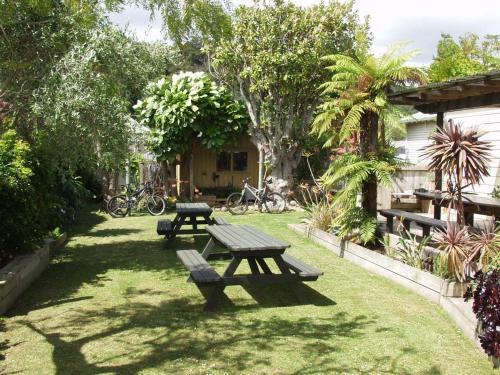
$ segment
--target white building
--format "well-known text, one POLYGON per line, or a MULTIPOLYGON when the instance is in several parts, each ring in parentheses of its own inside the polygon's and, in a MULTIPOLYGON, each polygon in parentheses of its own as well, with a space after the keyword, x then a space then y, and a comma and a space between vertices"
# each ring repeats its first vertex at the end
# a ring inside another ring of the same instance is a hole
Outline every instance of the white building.
MULTIPOLYGON (((404 120, 407 132, 406 139, 402 141, 394 142, 398 150, 398 156, 407 161, 413 165, 404 172, 404 181, 396 185, 397 193, 422 187, 427 188, 428 182, 431 182, 432 175, 426 171, 427 167, 427 162, 423 157, 423 148, 431 144, 429 137, 436 130, 436 114, 429 114, 417 113, 404 120)), ((449 119, 468 128, 475 127, 485 132, 483 139, 492 142, 492 153, 490 161, 490 176, 485 178, 482 184, 473 186, 469 189, 479 194, 490 195, 495 187, 500 185, 500 108, 494 107, 455 111, 445 113, 445 124, 449 119)))

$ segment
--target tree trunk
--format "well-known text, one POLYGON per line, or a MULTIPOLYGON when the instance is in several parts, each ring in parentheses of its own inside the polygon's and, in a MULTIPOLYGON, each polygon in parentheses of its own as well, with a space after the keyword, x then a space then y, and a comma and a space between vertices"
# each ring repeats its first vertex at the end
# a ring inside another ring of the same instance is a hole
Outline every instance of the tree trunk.
MULTIPOLYGON (((361 120, 360 135, 360 155, 364 158, 368 159, 371 155, 376 155, 377 151, 378 123, 378 115, 371 113, 363 115, 361 120)), ((375 175, 370 175, 363 185, 362 190, 362 197, 361 201, 362 207, 368 215, 376 218, 377 214, 377 181, 375 175)))
POLYGON ((278 147, 269 147, 269 144, 261 144, 264 154, 265 164, 270 166, 270 170, 265 172, 265 177, 271 177, 273 181, 271 185, 272 190, 283 194, 287 194, 293 186, 294 180, 294 172, 297 167, 300 160, 301 153, 297 146, 293 146, 286 149, 278 147))

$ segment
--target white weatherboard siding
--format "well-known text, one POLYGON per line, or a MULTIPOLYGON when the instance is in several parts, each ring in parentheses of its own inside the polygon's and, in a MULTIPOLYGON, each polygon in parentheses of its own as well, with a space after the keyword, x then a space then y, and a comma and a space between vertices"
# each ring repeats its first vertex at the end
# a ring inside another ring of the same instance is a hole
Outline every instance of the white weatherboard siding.
MULTIPOLYGON (((445 114, 445 122, 451 119, 456 123, 460 123, 467 128, 476 128, 487 133, 481 138, 492 142, 492 153, 489 164, 490 170, 490 177, 486 177, 481 184, 472 186, 469 190, 482 194, 490 195, 495 186, 500 185, 500 108, 482 108, 467 110, 450 112, 445 114)), ((398 146, 405 142, 406 151, 405 156, 410 163, 417 165, 427 165, 426 161, 422 156, 422 148, 430 144, 429 137, 435 129, 435 120, 428 120, 430 121, 407 122, 407 137, 406 141, 398 142, 398 146)))
POLYGON ((427 165, 427 161, 422 157, 422 149, 432 143, 429 138, 431 134, 435 131, 436 127, 435 123, 431 122, 424 122, 426 123, 407 124, 407 135, 406 156, 408 161, 413 164, 418 165, 427 165))
POLYGON ((468 110, 452 112, 447 114, 446 119, 453 119, 454 123, 459 123, 468 128, 476 128, 487 133, 481 139, 492 142, 492 153, 489 165, 490 177, 486 177, 480 185, 473 186, 471 190, 483 194, 491 194, 495 186, 500 185, 500 108, 482 108, 484 109, 468 110))

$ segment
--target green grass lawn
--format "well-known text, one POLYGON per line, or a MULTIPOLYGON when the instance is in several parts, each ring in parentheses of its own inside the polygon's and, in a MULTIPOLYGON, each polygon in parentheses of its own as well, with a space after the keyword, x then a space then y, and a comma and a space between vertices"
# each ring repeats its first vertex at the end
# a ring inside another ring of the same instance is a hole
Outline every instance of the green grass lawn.
MULTIPOLYGON (((204 300, 195 285, 186 282, 187 272, 177 259, 174 249, 164 249, 164 241, 155 232, 157 217, 143 216, 114 219, 92 212, 84 217, 81 224, 73 229, 69 242, 41 277, 20 299, 5 321, 5 332, 0 333, 0 342, 8 340, 5 360, 0 362, 0 372, 6 374, 277 374, 493 374, 488 360, 475 345, 461 333, 443 310, 419 296, 381 277, 371 274, 288 230, 287 223, 299 222, 301 215, 297 213, 274 215, 252 213, 238 218, 223 214, 230 223, 254 225, 291 244, 290 253, 323 270, 325 274, 315 282, 305 284, 296 289, 291 285, 245 289, 238 286, 227 288, 226 293, 231 300, 214 313, 203 313, 204 300)), ((177 249, 202 248, 207 239, 200 236, 177 239, 173 246, 177 249)), ((217 270, 223 270, 228 263, 216 262, 217 270)))

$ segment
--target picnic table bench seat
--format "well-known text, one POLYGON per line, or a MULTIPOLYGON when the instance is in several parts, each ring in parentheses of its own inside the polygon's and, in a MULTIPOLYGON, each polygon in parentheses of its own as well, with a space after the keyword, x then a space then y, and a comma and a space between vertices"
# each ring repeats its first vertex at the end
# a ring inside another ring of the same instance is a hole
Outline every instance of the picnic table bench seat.
POLYGON ((157 231, 158 235, 169 235, 172 230, 172 221, 168 219, 161 219, 163 220, 159 220, 157 224, 157 231))
POLYGON ((196 284, 201 285, 211 285, 220 283, 222 280, 221 276, 213 269, 201 255, 197 250, 180 250, 176 252, 179 259, 189 271, 192 279, 196 284))
POLYGON ((215 217, 214 220, 214 224, 217 225, 229 225, 229 222, 225 219, 222 217, 215 217))
POLYGON ((317 280, 319 276, 323 275, 323 272, 312 266, 304 263, 298 259, 288 254, 283 254, 282 257, 285 263, 288 267, 299 275, 302 279, 309 281, 313 281, 317 280))
POLYGON ((407 231, 409 231, 411 222, 415 222, 418 226, 422 227, 423 236, 429 236, 431 227, 433 227, 445 230, 447 227, 446 221, 436 219, 396 209, 384 209, 379 211, 381 215, 387 218, 387 228, 390 233, 393 233, 394 229, 393 230, 394 217, 402 218, 403 225, 407 231))

